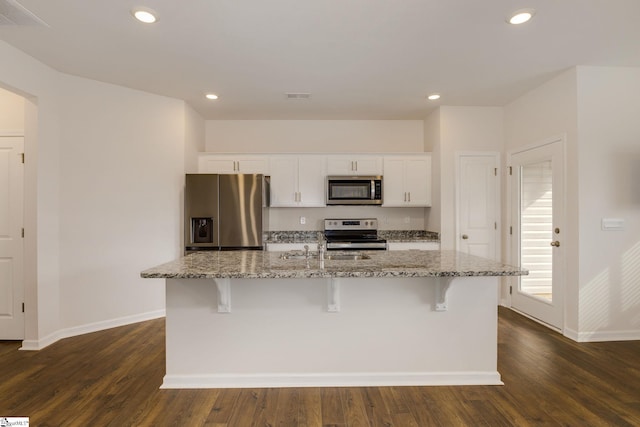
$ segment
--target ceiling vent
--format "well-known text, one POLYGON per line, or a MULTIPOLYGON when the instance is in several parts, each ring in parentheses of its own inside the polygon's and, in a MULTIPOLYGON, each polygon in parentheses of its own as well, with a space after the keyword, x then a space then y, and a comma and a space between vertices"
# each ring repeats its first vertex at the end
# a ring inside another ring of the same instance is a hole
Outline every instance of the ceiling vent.
POLYGON ((286 99, 294 100, 301 99, 310 99, 311 95, 310 93, 286 93, 285 95, 286 99))
POLYGON ((0 0, 0 26, 30 26, 35 25, 48 27, 48 25, 34 14, 21 5, 15 0, 0 0))

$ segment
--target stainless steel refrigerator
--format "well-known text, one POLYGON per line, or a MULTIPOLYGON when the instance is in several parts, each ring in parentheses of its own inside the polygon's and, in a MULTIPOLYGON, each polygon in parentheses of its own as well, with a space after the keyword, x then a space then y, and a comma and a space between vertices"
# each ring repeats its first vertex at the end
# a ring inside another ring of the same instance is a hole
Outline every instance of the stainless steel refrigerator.
POLYGON ((187 174, 185 192, 185 252, 204 250, 225 250, 248 249, 263 250, 263 211, 268 205, 268 181, 262 174, 187 174))

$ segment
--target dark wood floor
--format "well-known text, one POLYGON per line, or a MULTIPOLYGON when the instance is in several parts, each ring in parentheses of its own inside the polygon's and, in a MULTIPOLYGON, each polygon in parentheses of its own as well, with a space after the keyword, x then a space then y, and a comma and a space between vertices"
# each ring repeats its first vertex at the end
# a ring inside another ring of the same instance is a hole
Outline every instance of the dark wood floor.
POLYGON ((370 426, 528 426, 557 425, 580 426, 640 426, 640 342, 575 343, 502 307, 499 311, 499 369, 505 386, 314 388, 178 390, 159 390, 164 372, 164 320, 156 320, 63 340, 39 352, 18 351, 19 342, 0 342, 0 416, 29 416, 32 426, 370 426))

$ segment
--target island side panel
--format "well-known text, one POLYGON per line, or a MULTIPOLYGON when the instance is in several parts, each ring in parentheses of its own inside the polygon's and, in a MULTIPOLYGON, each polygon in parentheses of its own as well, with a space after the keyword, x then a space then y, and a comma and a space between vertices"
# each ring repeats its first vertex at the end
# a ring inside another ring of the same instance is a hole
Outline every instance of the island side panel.
POLYGON ((327 312, 327 279, 231 279, 231 313, 218 313, 217 288, 212 279, 167 279, 167 369, 164 388, 384 385, 501 384, 497 368, 497 277, 466 277, 454 279, 447 293, 448 311, 435 311, 435 283, 433 278, 339 278, 341 312, 327 312))

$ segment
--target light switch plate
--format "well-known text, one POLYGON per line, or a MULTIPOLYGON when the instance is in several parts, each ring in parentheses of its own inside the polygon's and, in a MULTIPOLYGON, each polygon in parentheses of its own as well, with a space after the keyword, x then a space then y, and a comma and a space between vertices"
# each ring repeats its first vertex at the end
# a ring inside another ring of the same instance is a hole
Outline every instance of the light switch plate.
POLYGON ((615 231, 624 230, 625 220, 620 218, 602 218, 602 230, 605 231, 615 231))

